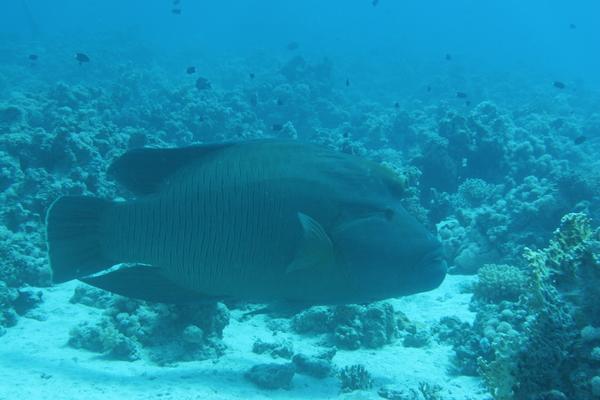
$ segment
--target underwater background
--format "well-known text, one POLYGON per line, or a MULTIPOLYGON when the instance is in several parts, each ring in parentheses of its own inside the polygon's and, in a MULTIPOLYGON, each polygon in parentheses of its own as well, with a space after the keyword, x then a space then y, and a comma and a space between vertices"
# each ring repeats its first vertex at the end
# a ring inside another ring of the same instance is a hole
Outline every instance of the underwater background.
POLYGON ((600 75, 600 5, 592 1, 558 1, 244 0, 179 0, 83 1, 3 0, 0 9, 0 399, 44 398, 219 399, 523 399, 551 400, 600 398, 600 75), (132 195, 106 175, 108 165, 127 150, 143 147, 170 147, 258 138, 292 139, 371 159, 393 169, 404 183, 403 206, 442 241, 450 273, 442 285, 433 291, 369 304, 312 307, 285 313, 262 311, 262 305, 238 302, 179 306, 144 302, 114 295, 77 282, 52 285, 45 234, 45 213, 56 198, 67 194, 129 199, 132 195))

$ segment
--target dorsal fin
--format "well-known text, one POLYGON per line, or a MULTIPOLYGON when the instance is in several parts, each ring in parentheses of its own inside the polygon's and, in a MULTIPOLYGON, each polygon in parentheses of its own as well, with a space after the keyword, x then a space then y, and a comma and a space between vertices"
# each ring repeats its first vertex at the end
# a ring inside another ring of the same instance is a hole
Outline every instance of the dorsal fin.
POLYGON ((129 151, 118 158, 110 165, 108 172, 121 184, 137 195, 146 195, 157 192, 160 186, 171 176, 180 169, 191 163, 212 155, 225 148, 232 146, 236 142, 218 143, 177 148, 142 148, 129 151))

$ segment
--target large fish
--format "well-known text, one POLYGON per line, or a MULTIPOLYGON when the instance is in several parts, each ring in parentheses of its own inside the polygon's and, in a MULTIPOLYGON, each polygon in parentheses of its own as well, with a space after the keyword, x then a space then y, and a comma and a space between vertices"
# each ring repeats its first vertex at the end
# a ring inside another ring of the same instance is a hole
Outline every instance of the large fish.
POLYGON ((440 243, 400 206, 401 183, 391 171, 373 162, 300 142, 266 140, 241 143, 226 143, 170 149, 138 149, 124 154, 111 165, 109 173, 139 197, 135 201, 117 202, 89 197, 73 196, 61 197, 52 204, 47 214, 47 238, 54 283, 75 279, 126 296, 152 301, 172 303, 231 297, 251 301, 296 301, 315 304, 330 304, 366 302, 434 289, 443 281, 446 271, 440 243))

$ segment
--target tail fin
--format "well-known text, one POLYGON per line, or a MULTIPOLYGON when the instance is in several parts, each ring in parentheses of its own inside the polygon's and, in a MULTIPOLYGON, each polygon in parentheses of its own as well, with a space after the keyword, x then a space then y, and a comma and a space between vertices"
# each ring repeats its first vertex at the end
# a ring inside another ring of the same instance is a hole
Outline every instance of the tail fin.
POLYGON ((53 274, 53 282, 58 283, 86 276, 108 268, 117 263, 107 258, 103 253, 101 226, 101 220, 106 211, 111 207, 111 202, 91 197, 77 196, 66 196, 58 199, 51 205, 47 213, 46 221, 47 229, 47 240, 50 263, 53 274))

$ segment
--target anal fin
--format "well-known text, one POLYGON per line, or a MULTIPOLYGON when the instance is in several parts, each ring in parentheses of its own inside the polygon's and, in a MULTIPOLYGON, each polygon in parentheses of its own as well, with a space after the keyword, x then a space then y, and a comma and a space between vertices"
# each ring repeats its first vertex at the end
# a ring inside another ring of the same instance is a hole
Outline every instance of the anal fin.
POLYGON ((171 281, 161 272, 161 268, 148 266, 136 265, 135 266, 123 267, 114 271, 99 275, 80 279, 82 282, 113 293, 128 297, 146 301, 172 304, 195 303, 212 300, 217 300, 213 298, 183 287, 178 284, 171 281))

